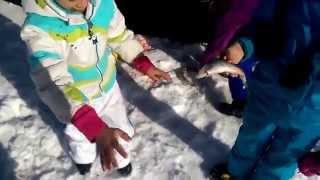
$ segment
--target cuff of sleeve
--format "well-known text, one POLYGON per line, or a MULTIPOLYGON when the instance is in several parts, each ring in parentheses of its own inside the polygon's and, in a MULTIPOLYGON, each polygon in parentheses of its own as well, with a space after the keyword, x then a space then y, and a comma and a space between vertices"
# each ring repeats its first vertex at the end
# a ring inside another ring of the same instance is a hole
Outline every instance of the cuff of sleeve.
POLYGON ((143 55, 144 56, 140 56, 134 59, 134 62, 133 60, 132 65, 135 69, 144 74, 146 74, 149 69, 155 67, 151 62, 148 57, 143 55))
POLYGON ((144 51, 143 47, 141 45, 137 40, 133 39, 132 40, 124 41, 120 48, 118 52, 122 59, 127 62, 130 63, 141 53, 144 51))
POLYGON ((247 38, 241 38, 239 39, 238 40, 238 41, 243 49, 245 55, 243 59, 244 60, 248 59, 249 58, 253 55, 254 49, 254 48, 253 44, 251 40, 247 38))
POLYGON ((76 128, 86 136, 89 141, 94 142, 96 137, 99 135, 106 126, 106 125, 98 116, 96 112, 93 108, 88 105, 83 105, 73 116, 71 122, 76 128))

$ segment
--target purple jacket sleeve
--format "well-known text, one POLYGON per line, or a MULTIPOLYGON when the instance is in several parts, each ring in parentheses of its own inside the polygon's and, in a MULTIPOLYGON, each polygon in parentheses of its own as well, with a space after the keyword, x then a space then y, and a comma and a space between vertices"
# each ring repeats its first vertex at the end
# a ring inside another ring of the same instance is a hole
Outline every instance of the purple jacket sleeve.
POLYGON ((234 36, 239 30, 243 26, 250 22, 252 16, 260 1, 261 0, 230 0, 229 7, 227 11, 217 22, 216 27, 216 31, 215 35, 213 39, 210 43, 201 61, 202 64, 206 64, 211 62, 215 58, 227 47, 234 36))

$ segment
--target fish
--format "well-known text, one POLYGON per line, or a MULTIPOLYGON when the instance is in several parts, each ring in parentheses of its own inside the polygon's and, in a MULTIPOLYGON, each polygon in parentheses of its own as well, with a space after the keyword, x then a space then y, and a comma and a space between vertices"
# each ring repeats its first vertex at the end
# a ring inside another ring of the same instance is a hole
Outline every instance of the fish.
POLYGON ((218 74, 232 74, 238 76, 241 80, 245 87, 247 85, 247 81, 246 77, 244 73, 240 68, 233 64, 229 63, 224 60, 215 60, 213 63, 205 65, 200 69, 195 78, 197 79, 201 79, 206 77, 210 77, 211 75, 218 74))

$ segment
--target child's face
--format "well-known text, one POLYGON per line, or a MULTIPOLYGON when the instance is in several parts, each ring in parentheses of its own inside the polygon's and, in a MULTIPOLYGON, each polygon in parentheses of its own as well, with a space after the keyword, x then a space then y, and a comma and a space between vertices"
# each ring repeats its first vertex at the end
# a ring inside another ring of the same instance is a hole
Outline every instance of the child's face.
POLYGON ((59 4, 63 7, 67 9, 74 10, 80 12, 84 12, 86 10, 88 3, 89 0, 58 0, 59 4))

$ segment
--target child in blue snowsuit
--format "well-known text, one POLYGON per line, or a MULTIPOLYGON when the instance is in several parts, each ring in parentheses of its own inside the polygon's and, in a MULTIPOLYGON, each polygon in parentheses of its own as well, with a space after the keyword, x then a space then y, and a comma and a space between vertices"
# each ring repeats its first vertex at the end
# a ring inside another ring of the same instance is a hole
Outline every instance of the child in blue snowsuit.
MULTIPOLYGON (((215 14, 215 25, 212 30, 214 32, 206 50, 200 60, 200 68, 206 64, 213 62, 217 57, 222 58, 228 54, 225 52, 227 47, 238 32, 249 23, 261 0, 231 0, 229 1, 215 1, 218 8, 224 9, 217 4, 221 3, 226 9, 220 16, 219 13, 215 14)), ((218 108, 221 112, 229 115, 233 115, 241 117, 247 94, 247 90, 243 88, 244 86, 239 78, 229 77, 229 85, 231 93, 233 100, 232 104, 225 103, 221 103, 218 108)), ((247 78, 249 78, 253 70, 253 67, 255 63, 254 59, 249 59, 244 62, 236 63, 245 73, 247 78)))
MULTIPOLYGON (((294 174, 297 167, 297 163, 298 159, 311 149, 320 136, 320 20, 320 0, 293 0, 289 1, 280 1, 281 3, 287 2, 283 11, 280 11, 285 15, 275 20, 283 22, 284 32, 284 44, 281 55, 269 60, 265 59, 261 59, 254 72, 248 86, 249 91, 246 108, 244 112, 244 119, 234 146, 231 151, 227 167, 226 172, 219 171, 220 175, 226 173, 234 179, 239 179, 270 180, 275 179, 286 180, 291 178, 294 174)), ((255 48, 257 43, 247 36, 247 42, 241 45, 244 47, 249 45, 255 48)), ((271 6, 265 8, 272 9, 279 1, 264 0, 271 6)), ((265 36, 268 34, 260 34, 260 36, 265 36)), ((262 49, 254 49, 254 51, 259 51, 262 49)), ((279 27, 270 27, 274 29, 279 27)))
MULTIPOLYGON (((236 40, 222 53, 222 57, 231 63, 235 64, 242 69, 245 74, 247 79, 250 80, 257 64, 258 64, 260 59, 272 59, 278 55, 280 50, 283 45, 280 41, 283 32, 276 32, 280 29, 270 28, 271 27, 278 27, 278 21, 276 21, 277 17, 280 16, 283 9, 282 5, 280 5, 274 0, 266 1, 260 0, 256 2, 258 7, 252 9, 250 24, 242 28, 233 39, 236 40), (240 55, 232 51, 241 45, 244 53, 239 60, 234 59, 240 55), (254 47, 246 42, 251 40, 245 37, 250 37, 255 43, 254 47)), ((229 87, 232 100, 232 104, 222 103, 218 106, 218 110, 222 113, 238 117, 242 117, 243 112, 248 94, 248 89, 244 88, 244 85, 240 78, 229 76, 229 87)))
MULTIPOLYGON (((245 106, 246 102, 247 95, 248 93, 247 88, 243 88, 247 85, 244 85, 242 81, 239 77, 235 77, 229 76, 228 79, 230 81, 228 81, 230 92, 232 98, 232 102, 231 104, 225 103, 221 103, 218 108, 219 111, 223 113, 228 115, 232 115, 241 118, 242 116, 243 110, 245 106)), ((240 63, 236 65, 243 70, 247 79, 250 79, 254 70, 255 66, 258 62, 255 58, 250 58, 248 59, 240 62, 240 63)))

